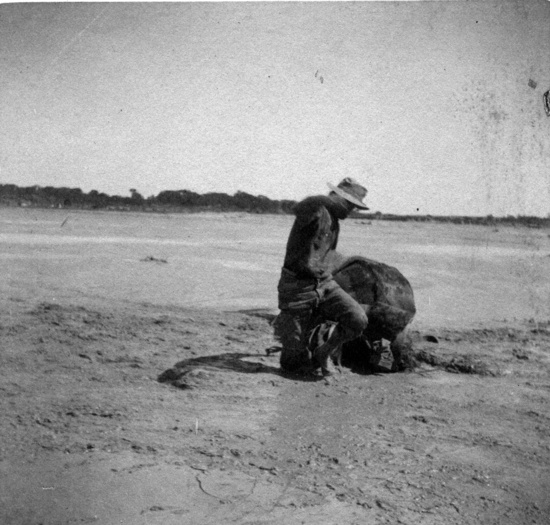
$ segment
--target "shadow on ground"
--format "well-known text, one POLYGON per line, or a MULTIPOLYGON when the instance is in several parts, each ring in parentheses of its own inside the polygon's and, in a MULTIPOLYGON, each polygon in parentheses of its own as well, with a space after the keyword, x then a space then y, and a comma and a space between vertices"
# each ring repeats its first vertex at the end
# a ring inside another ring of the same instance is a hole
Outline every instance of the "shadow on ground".
POLYGON ((268 365, 258 362, 246 360, 253 358, 259 358, 258 354, 246 354, 235 352, 187 359, 178 362, 173 367, 166 370, 159 375, 157 379, 160 383, 168 383, 175 387, 183 389, 195 388, 201 382, 206 382, 211 379, 220 372, 235 372, 245 374, 266 374, 281 375, 278 367, 268 365))
POLYGON ((161 373, 157 378, 158 382, 170 384, 176 388, 185 389, 196 388, 218 378, 218 373, 263 374, 269 374, 296 381, 311 382, 322 380, 323 377, 311 374, 295 373, 285 371, 280 368, 277 360, 276 365, 268 365, 258 361, 268 358, 257 354, 247 354, 235 352, 187 359, 180 361, 170 368, 161 373))

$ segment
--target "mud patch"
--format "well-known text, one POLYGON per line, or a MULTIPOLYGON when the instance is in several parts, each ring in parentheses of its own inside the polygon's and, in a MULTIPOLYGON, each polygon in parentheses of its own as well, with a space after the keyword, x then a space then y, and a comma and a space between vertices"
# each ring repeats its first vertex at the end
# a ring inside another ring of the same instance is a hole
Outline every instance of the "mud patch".
POLYGON ((440 357, 435 353, 424 350, 414 351, 414 360, 417 365, 423 363, 436 367, 440 367, 448 372, 455 373, 476 374, 484 376, 497 376, 502 373, 497 369, 491 369, 489 364, 480 360, 474 356, 466 355, 464 356, 440 357))

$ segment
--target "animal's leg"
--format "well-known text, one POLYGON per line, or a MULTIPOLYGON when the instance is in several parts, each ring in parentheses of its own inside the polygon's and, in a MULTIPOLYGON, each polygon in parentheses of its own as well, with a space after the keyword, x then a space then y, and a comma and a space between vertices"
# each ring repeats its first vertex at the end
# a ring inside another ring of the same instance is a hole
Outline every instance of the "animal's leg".
POLYGON ((340 373, 342 372, 342 362, 343 346, 339 345, 334 351, 331 355, 332 360, 340 373))

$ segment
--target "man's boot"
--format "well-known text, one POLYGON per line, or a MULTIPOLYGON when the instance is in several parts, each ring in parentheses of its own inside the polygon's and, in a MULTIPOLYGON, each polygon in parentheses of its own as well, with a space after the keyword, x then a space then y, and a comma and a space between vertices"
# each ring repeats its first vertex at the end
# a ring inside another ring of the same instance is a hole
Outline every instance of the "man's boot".
POLYGON ((324 377, 332 374, 337 371, 340 372, 341 370, 335 367, 332 361, 333 357, 340 366, 341 350, 341 338, 338 333, 338 325, 330 323, 327 330, 322 324, 315 328, 309 338, 310 347, 312 354, 312 363, 315 370, 319 370, 324 377), (321 338, 325 341, 320 343, 321 338))
POLYGON ((390 341, 382 338, 382 339, 373 342, 371 346, 372 352, 369 360, 369 364, 378 371, 387 373, 392 371, 394 366, 394 360, 390 341))

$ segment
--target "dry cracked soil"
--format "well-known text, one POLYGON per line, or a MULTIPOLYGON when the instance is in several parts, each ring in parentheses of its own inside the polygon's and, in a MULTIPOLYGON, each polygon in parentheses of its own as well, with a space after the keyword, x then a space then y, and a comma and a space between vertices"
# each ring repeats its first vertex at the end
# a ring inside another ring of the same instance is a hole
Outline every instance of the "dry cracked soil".
POLYGON ((308 380, 280 375, 277 355, 267 356, 264 350, 273 344, 270 313, 262 310, 227 312, 145 304, 111 307, 89 302, 49 302, 4 298, 0 315, 2 367, 0 426, 0 522, 7 525, 110 524, 449 524, 550 524, 550 361, 550 326, 539 323, 517 322, 501 329, 437 329, 437 344, 423 340, 419 332, 411 331, 419 366, 412 372, 364 376, 347 370, 327 380, 308 380))

